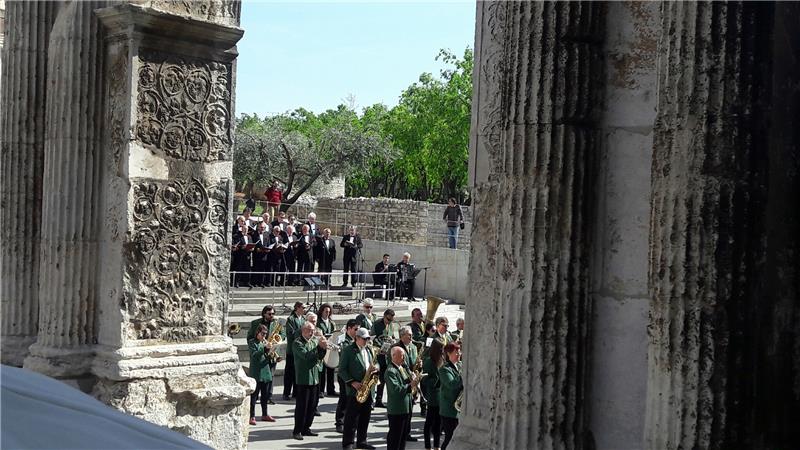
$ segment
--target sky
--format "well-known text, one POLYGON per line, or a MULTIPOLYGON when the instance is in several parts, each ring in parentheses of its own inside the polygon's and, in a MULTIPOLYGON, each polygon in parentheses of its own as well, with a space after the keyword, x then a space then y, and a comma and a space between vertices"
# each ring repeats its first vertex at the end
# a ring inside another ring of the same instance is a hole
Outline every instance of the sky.
POLYGON ((475 1, 451 1, 443 3, 431 3, 418 1, 396 2, 377 1, 371 2, 311 1, 278 2, 244 0, 241 23, 245 33, 238 45, 236 100, 236 115, 256 113, 261 116, 281 113, 302 107, 318 113, 346 102, 349 96, 354 96, 357 111, 375 103, 383 103, 390 107, 396 105, 402 91, 417 80, 422 72, 438 73, 443 66, 434 59, 440 48, 448 49, 461 56, 465 48, 474 46, 475 1))

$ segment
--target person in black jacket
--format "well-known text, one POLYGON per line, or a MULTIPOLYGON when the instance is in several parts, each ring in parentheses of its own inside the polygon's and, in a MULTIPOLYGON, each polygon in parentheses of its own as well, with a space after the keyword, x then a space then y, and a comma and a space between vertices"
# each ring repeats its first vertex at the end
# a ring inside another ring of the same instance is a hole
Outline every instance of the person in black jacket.
MULTIPOLYGON (((318 272, 324 273, 327 272, 332 272, 332 267, 333 263, 336 259, 336 244, 330 237, 331 232, 330 228, 325 228, 323 231, 322 237, 320 237, 318 242, 319 252, 321 256, 318 272)), ((321 277, 327 287, 330 285, 330 275, 322 275, 321 277)))
POLYGON ((357 269, 357 259, 360 249, 364 247, 360 237, 356 232, 356 227, 351 225, 348 229, 348 235, 346 235, 342 238, 341 245, 344 249, 343 256, 343 281, 342 288, 348 285, 348 271, 352 274, 350 278, 352 287, 356 285, 357 279, 356 275, 357 269))
POLYGON ((280 226, 272 226, 272 232, 269 236, 268 246, 270 246, 269 259, 269 270, 276 273, 270 275, 269 279, 270 285, 277 286, 283 286, 285 281, 285 275, 281 273, 287 271, 285 257, 288 239, 287 234, 281 230, 280 226))
POLYGON ((258 231, 255 238, 255 248, 253 254, 253 271, 256 272, 252 277, 252 284, 263 287, 269 284, 269 278, 264 272, 271 272, 270 247, 270 235, 268 231, 268 225, 261 221, 258 225, 258 231))
POLYGON ((460 207, 456 203, 456 199, 451 197, 448 201, 448 205, 443 214, 443 219, 446 224, 448 232, 448 240, 449 248, 453 249, 457 248, 457 243, 459 228, 463 226, 464 220, 463 213, 460 207))
POLYGON ((314 268, 314 252, 317 245, 317 239, 309 233, 309 229, 308 225, 303 225, 295 252, 295 255, 297 263, 297 272, 313 272, 314 268))

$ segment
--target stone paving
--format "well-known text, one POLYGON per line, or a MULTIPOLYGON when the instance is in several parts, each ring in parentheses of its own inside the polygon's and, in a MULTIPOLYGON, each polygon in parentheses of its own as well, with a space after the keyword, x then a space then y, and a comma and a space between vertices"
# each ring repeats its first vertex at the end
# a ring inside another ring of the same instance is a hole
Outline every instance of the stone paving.
MULTIPOLYGON (((273 393, 276 405, 269 405, 269 412, 277 421, 273 423, 257 421, 257 425, 250 426, 248 448, 252 450, 271 449, 342 449, 342 435, 335 431, 334 420, 334 415, 338 398, 334 397, 328 397, 320 399, 319 409, 323 416, 315 417, 311 430, 320 434, 316 437, 305 437, 301 442, 292 438, 294 402, 286 402, 282 400, 283 377, 276 377, 273 393)), ((373 412, 369 428, 368 442, 378 448, 386 448, 386 434, 388 430, 388 422, 385 408, 376 408, 373 412)), ((419 413, 419 406, 415 404, 412 426, 412 436, 417 437, 419 442, 407 442, 406 449, 411 450, 424 449, 424 443, 422 437, 422 431, 424 420, 419 413)), ((260 405, 256 404, 256 414, 260 414, 260 405)))

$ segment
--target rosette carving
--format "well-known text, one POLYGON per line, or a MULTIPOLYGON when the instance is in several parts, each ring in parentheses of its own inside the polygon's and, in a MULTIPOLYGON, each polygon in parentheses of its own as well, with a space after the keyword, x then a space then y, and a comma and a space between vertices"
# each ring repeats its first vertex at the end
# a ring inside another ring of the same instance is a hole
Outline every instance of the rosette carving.
POLYGON ((128 266, 128 273, 134 295, 127 305, 134 339, 188 340, 218 332, 220 324, 208 318, 219 316, 215 303, 207 301, 210 291, 210 285, 224 266, 217 263, 215 256, 222 254, 227 247, 224 231, 227 222, 219 216, 227 211, 228 192, 226 184, 207 187, 196 178, 189 181, 142 181, 134 186, 133 229, 131 236, 131 262, 128 266))
POLYGON ((230 159, 232 140, 230 89, 231 85, 231 70, 230 65, 212 61, 186 58, 154 52, 143 51, 139 56, 136 137, 147 147, 173 158, 192 161, 207 162, 230 159))

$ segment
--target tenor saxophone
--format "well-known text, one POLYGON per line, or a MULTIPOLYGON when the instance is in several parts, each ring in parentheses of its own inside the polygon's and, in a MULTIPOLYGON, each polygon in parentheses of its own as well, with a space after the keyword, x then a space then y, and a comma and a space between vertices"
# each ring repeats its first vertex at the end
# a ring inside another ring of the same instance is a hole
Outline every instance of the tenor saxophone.
POLYGON ((372 357, 371 362, 365 373, 361 383, 361 387, 356 394, 356 399, 358 403, 364 403, 370 395, 372 388, 379 383, 379 377, 377 373, 372 373, 376 365, 376 354, 374 349, 370 345, 368 348, 372 357))

